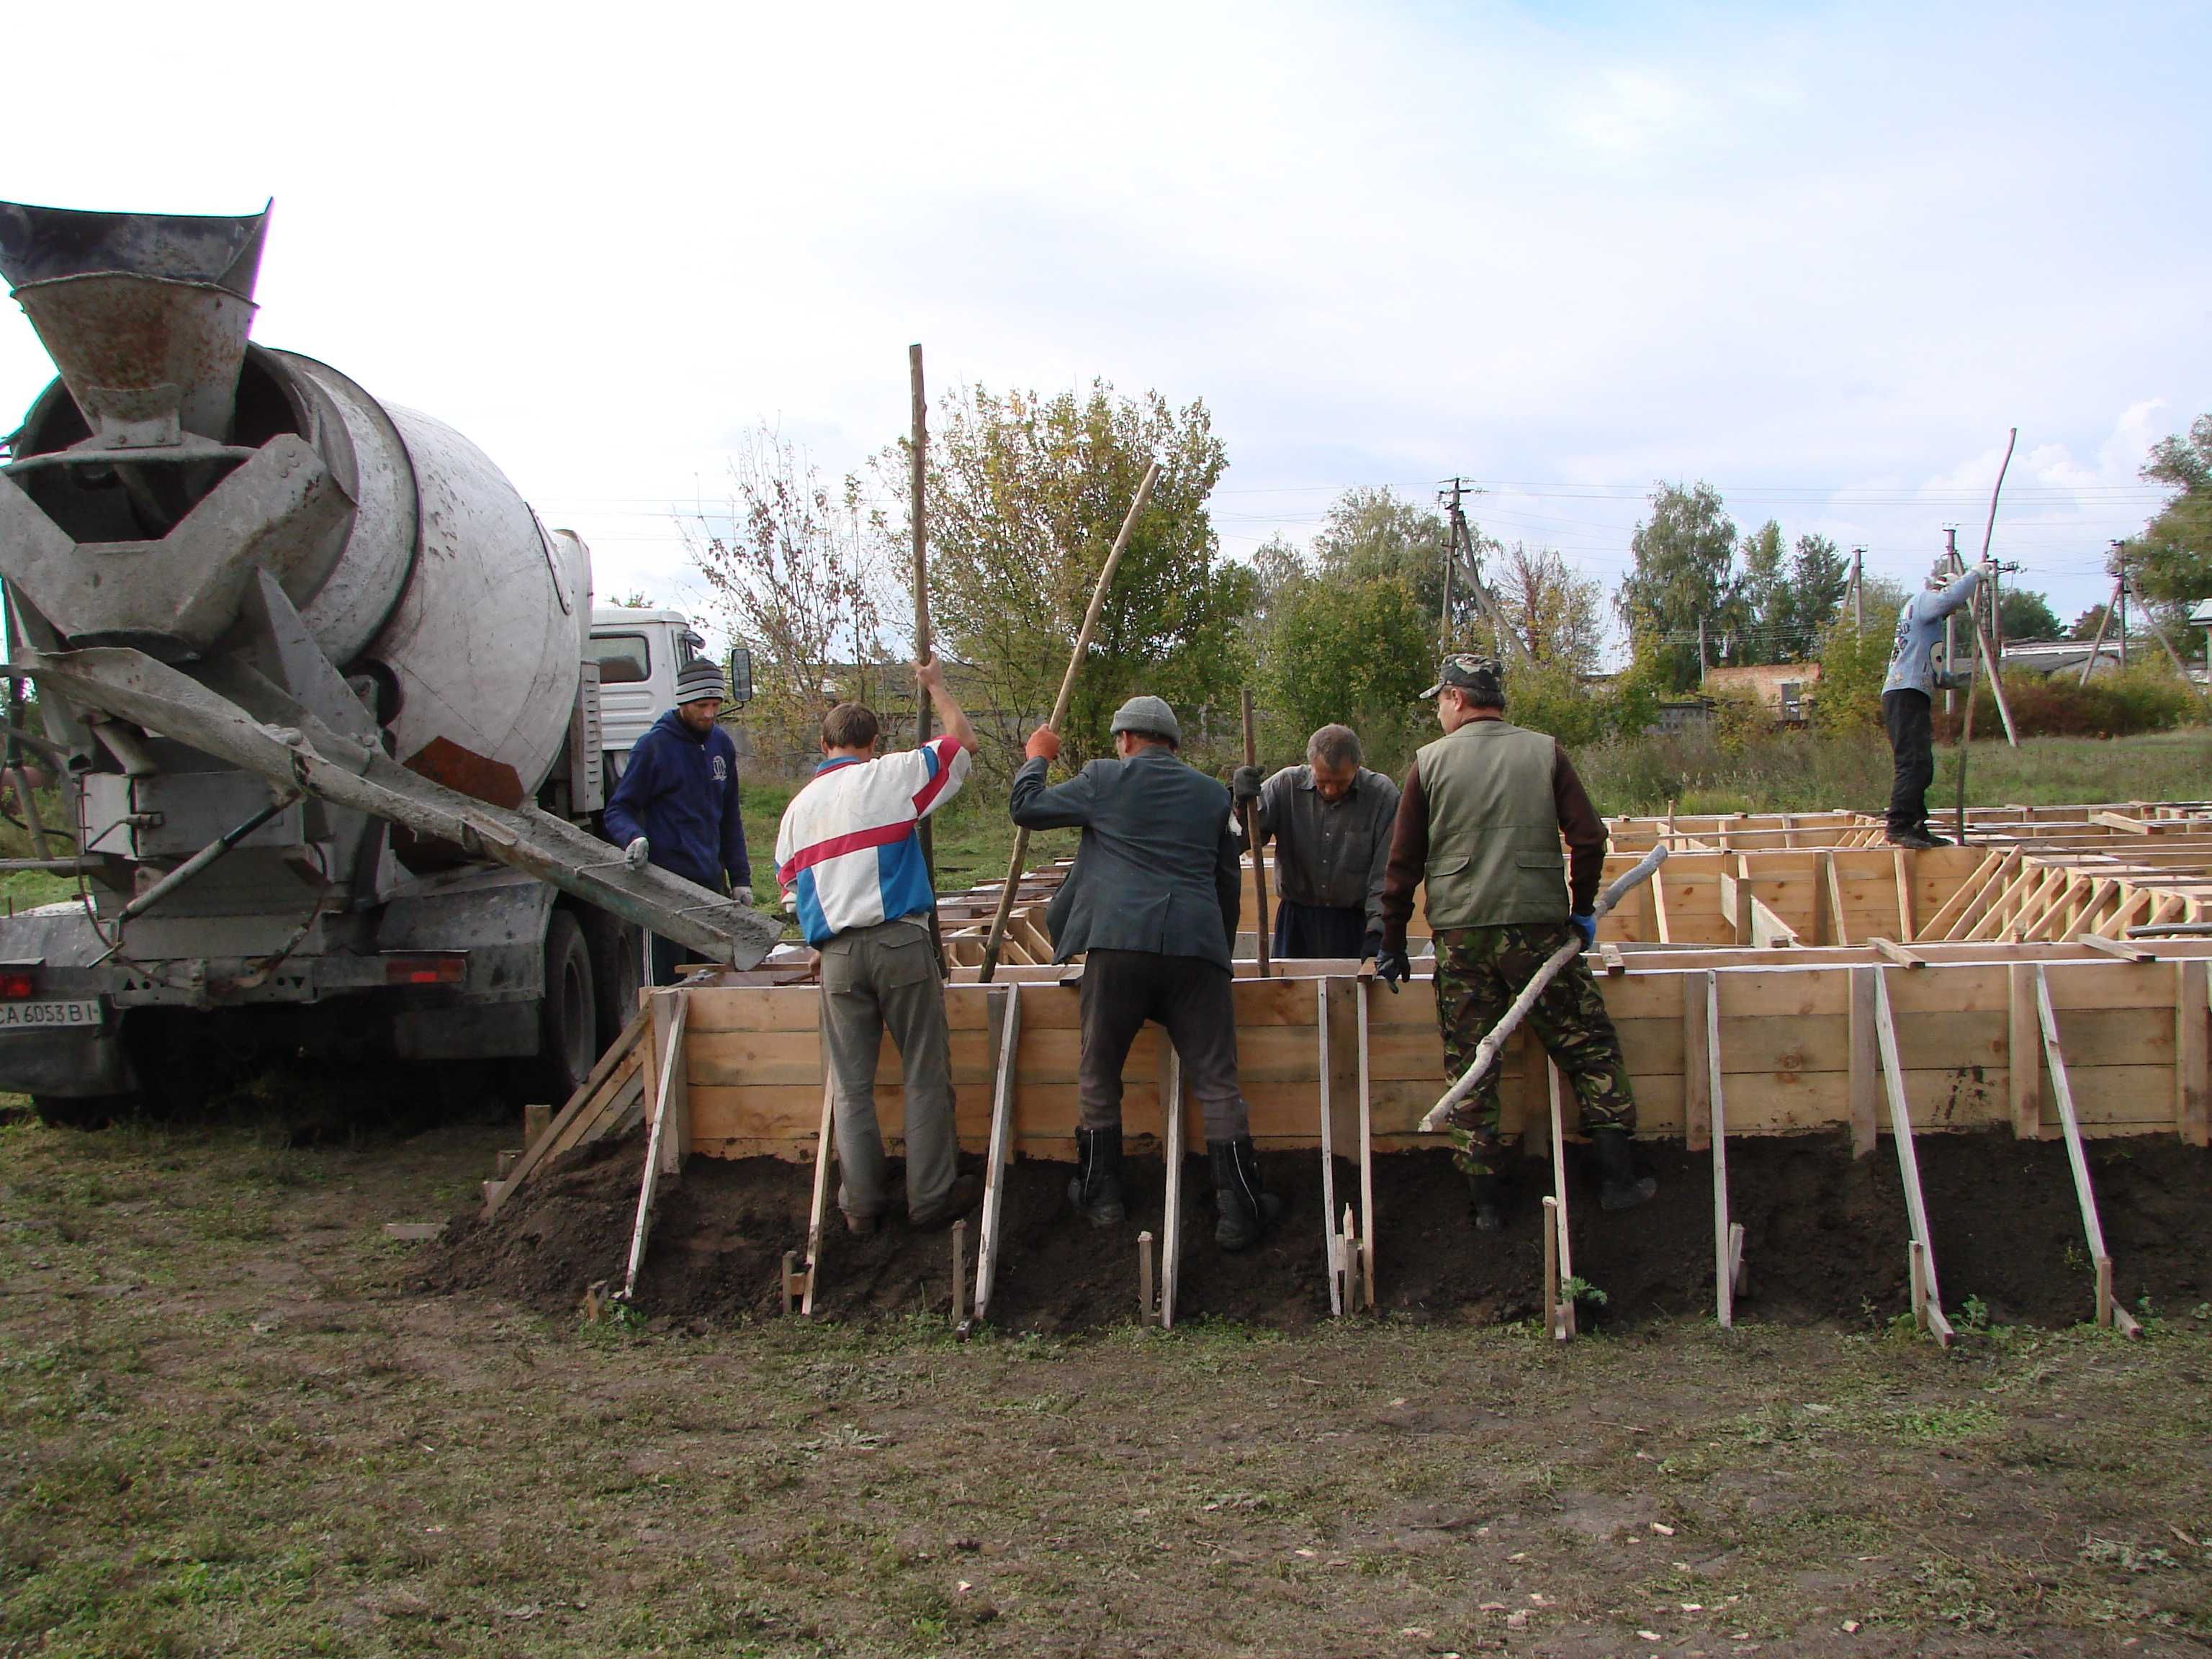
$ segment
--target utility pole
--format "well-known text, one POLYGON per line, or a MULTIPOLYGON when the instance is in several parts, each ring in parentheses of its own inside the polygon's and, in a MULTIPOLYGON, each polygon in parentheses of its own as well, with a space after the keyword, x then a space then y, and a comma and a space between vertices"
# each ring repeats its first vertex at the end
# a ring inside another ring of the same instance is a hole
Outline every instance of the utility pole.
POLYGON ((1705 684, 1707 666, 1707 635, 1705 617, 1701 612, 1698 619, 1698 683, 1701 692, 1705 684))
POLYGON ((1455 567, 1459 556, 1463 479, 1456 475, 1449 481, 1448 542, 1445 556, 1439 635, 1439 653, 1449 653, 1452 645, 1452 610, 1455 567))
POLYGON ((2118 567, 2115 602, 2118 635, 2119 665, 2124 672, 2129 665, 2128 623, 2128 594, 2129 582, 2124 543, 2114 539, 2111 544, 2118 567))
POLYGON ((1854 631, 1863 631, 1863 560, 1865 550, 1863 545, 1852 548, 1851 597, 1854 631))
MULTIPOLYGON (((917 664, 928 662, 933 652, 927 588, 926 497, 927 411, 922 347, 918 342, 909 347, 912 434, 911 441, 910 506, 915 616, 915 653, 917 664)), ((916 748, 928 741, 933 709, 927 693, 916 684, 916 748)), ((923 853, 926 872, 934 894, 933 824, 925 817, 919 824, 919 842, 923 853)), ((929 929, 941 973, 945 969, 939 921, 933 897, 929 929)))

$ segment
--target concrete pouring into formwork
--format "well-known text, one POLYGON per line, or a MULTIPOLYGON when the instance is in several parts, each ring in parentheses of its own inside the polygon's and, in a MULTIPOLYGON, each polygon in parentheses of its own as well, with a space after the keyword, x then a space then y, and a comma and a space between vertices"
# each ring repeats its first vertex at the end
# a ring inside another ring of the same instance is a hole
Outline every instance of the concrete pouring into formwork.
MULTIPOLYGON (((1257 1250, 1227 1258, 1195 1224, 1164 1224, 1171 1116, 1188 1153, 1203 1151, 1156 1030, 1139 1037, 1124 1072, 1133 1199, 1128 1226, 1094 1233, 1066 1205, 1075 1121, 1080 965, 1042 964, 1042 915, 1060 872, 1025 876, 995 981, 974 982, 996 886, 945 899, 948 1014, 963 1152, 989 1180, 957 1275, 945 1236, 823 1231, 816 1157, 826 1118, 815 990, 796 960, 656 993, 618 1049, 435 1252, 428 1279, 570 1306, 592 1281, 625 1282, 646 1311, 700 1318, 936 1309, 1027 1329, 1208 1316, 1288 1325, 1370 1307, 1420 1317, 1539 1318, 1571 1332, 1575 1282, 1603 1289, 1606 1318, 1710 1310, 1723 1317, 1850 1318, 1905 1310, 1942 1339, 1966 1297, 1998 1318, 2132 1325, 2130 1310, 2212 1298, 2212 1165, 2204 1154, 2212 1096, 2212 808, 2139 805, 1977 811, 1968 846, 1910 854, 1879 846, 1880 823, 1850 814, 1614 820, 1608 879, 1657 842, 1672 855, 1608 920, 1592 966, 1621 1038, 1661 1197, 1639 1211, 1604 1214, 1582 1182, 1574 1103, 1525 1031, 1504 1049, 1500 1094, 1525 1152, 1507 1231, 1478 1237, 1441 1139, 1415 1129, 1446 1084, 1433 998, 1422 977, 1397 995, 1348 962, 1239 963, 1232 992, 1251 1129, 1286 1213, 1257 1250), (1156 1255, 1152 1306, 1139 1309, 1139 1236, 1156 1255)), ((901 1115, 898 1055, 884 1044, 875 1104, 895 1152, 901 1115)))

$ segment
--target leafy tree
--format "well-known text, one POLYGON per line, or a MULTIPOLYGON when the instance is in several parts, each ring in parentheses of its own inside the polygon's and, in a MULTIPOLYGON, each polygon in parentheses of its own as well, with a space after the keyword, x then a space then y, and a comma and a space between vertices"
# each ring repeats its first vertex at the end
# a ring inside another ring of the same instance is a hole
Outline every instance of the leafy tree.
POLYGON ((659 609, 656 601, 641 589, 634 588, 626 594, 611 599, 608 603, 614 606, 632 609, 659 609))
MULTIPOLYGON (((1110 713, 1131 694, 1147 691, 1193 711, 1233 698, 1248 670, 1243 626, 1257 605, 1259 581, 1251 567, 1224 560, 1205 504, 1227 464, 1202 401, 1175 410, 1156 392, 1128 398, 1102 380, 1080 394, 966 388, 943 398, 928 456, 932 617, 945 653, 969 665, 986 705, 987 758, 1001 766, 1018 757, 1018 735, 1048 715, 1093 588, 1148 461, 1158 459, 1162 471, 1115 574, 1061 732, 1072 766, 1109 750, 1110 713)), ((878 471, 904 494, 909 462, 903 441, 878 457, 878 471)))
MULTIPOLYGON (((1387 486, 1347 489, 1332 505, 1310 549, 1318 572, 1324 579, 1357 583, 1384 576, 1402 581, 1431 622, 1431 640, 1436 641, 1443 602, 1445 555, 1449 541, 1449 524, 1443 514, 1406 501, 1387 486)), ((1492 631, 1470 586, 1456 570, 1452 577, 1451 636, 1457 648, 1486 649, 1494 644, 1492 631)), ((1496 591, 1503 581, 1498 562, 1504 548, 1471 520, 1468 525, 1473 555, 1486 584, 1496 591)))
POLYGON ((1863 627, 1856 627, 1848 609, 1838 612, 1823 630, 1817 656, 1822 672, 1811 696, 1810 719, 1818 730, 1850 732, 1880 729, 1881 723, 1881 696, 1893 645, 1896 619, 1908 595, 1900 584, 1875 577, 1863 582, 1863 627))
POLYGON ((1509 624, 1527 646, 1534 664, 1560 665, 1570 676, 1595 671, 1603 642, 1601 614, 1601 589, 1596 580, 1577 574, 1555 550, 1530 550, 1518 541, 1491 562, 1488 577, 1509 624))
POLYGON ((2121 550, 2144 598, 2153 601, 2184 606, 2212 595, 2212 413, 2194 421, 2186 437, 2167 436, 2154 445, 2141 476, 2168 486, 2176 492, 2136 538, 2121 550))
POLYGON ((687 550, 714 593, 711 607, 732 630, 754 642, 755 697, 746 714, 765 750, 791 757, 813 752, 819 716, 840 698, 876 701, 892 678, 883 631, 883 607, 888 587, 877 551, 880 528, 861 511, 859 481, 848 477, 834 494, 804 453, 766 428, 747 437, 729 465, 733 494, 720 520, 726 530, 686 529, 687 550))
POLYGON ((2094 641, 2101 631, 2109 641, 2115 637, 2110 607, 2100 603, 2080 614, 2067 632, 2067 636, 2075 641, 2094 641))
POLYGON ((1999 600, 2001 633, 2006 640, 2052 641, 2064 637, 2066 630, 2043 593, 2019 588, 2002 589, 1999 600))
POLYGON ((1657 651, 1656 665, 1673 690, 1693 685, 1698 678, 1697 627, 1702 616, 1710 629, 1726 619, 1738 598, 1734 562, 1736 532, 1717 490, 1701 483, 1694 487, 1662 484, 1653 492, 1650 518, 1639 524, 1631 542, 1636 566, 1622 584, 1615 606, 1632 635, 1657 651))
POLYGON ((1433 623, 1405 581, 1389 576, 1347 584, 1316 576, 1297 583, 1282 602, 1271 653, 1263 665, 1267 706, 1301 735, 1335 720, 1360 731, 1365 746, 1378 757, 1389 753, 1420 718, 1419 692, 1429 684, 1436 659, 1433 623))
POLYGON ((1779 647, 1774 661, 1802 661, 1812 659, 1819 651, 1821 639, 1837 613, 1849 585, 1849 562, 1833 542, 1823 536, 1810 533, 1799 536, 1795 544, 1780 621, 1779 647))
POLYGON ((1785 544, 1779 522, 1771 519, 1741 541, 1742 568, 1737 604, 1725 625, 1738 636, 1738 646, 1730 660, 1741 664, 1756 664, 1790 660, 1786 643, 1792 623, 1792 600, 1784 568, 1785 544))

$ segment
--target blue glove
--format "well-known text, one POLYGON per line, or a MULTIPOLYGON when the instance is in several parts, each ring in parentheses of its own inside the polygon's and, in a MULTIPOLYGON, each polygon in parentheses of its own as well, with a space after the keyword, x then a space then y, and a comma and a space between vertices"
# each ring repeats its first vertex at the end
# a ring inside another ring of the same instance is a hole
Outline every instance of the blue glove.
POLYGON ((1400 981, 1410 978, 1410 962, 1404 946, 1392 947, 1385 945, 1378 950, 1376 956, 1376 972, 1389 986, 1394 995, 1398 993, 1400 981))
POLYGON ((1585 951, 1594 947, 1596 935, 1596 921, 1594 915, 1581 913, 1570 915, 1569 925, 1580 938, 1585 951))

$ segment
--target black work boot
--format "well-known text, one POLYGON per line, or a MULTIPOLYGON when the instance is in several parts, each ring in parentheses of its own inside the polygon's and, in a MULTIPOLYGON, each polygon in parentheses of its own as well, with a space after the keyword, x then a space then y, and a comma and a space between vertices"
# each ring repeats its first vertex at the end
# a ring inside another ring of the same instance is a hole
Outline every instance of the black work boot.
POLYGON ((1469 1171, 1466 1176, 1475 1229, 1481 1233, 1500 1231, 1504 1224, 1504 1184, 1500 1176, 1490 1171, 1469 1171))
POLYGON ((1249 1133, 1229 1140, 1207 1143, 1217 1198, 1216 1240, 1224 1251, 1237 1253, 1255 1244, 1283 1209, 1280 1197, 1266 1192, 1261 1184, 1254 1144, 1249 1133))
POLYGON ((1656 1177, 1635 1174, 1629 1131, 1618 1126, 1596 1127, 1591 1133, 1601 1176, 1601 1205, 1607 1211, 1626 1210, 1650 1200, 1658 1189, 1656 1177))
POLYGON ((1079 1174, 1068 1183, 1069 1200, 1094 1227, 1109 1227, 1127 1220, 1122 1183, 1122 1132, 1117 1128, 1077 1131, 1079 1174))

